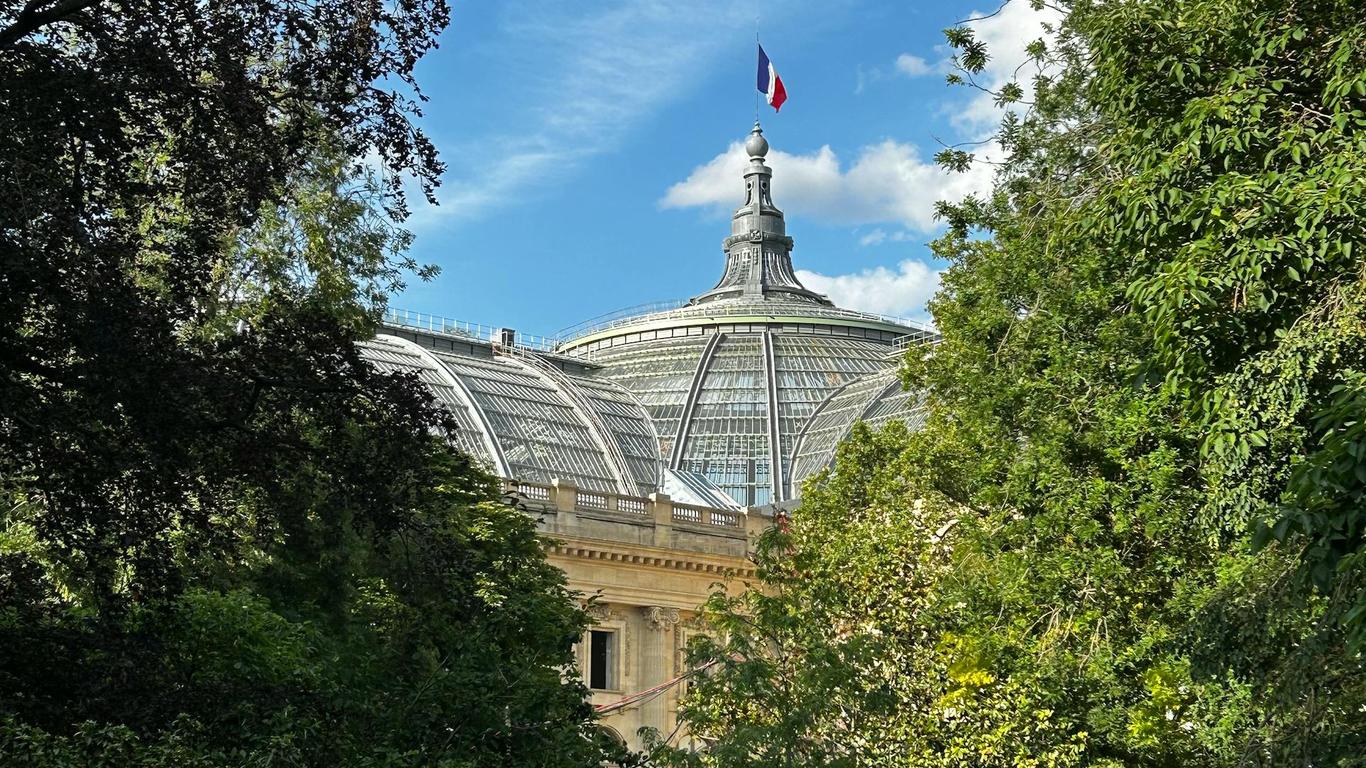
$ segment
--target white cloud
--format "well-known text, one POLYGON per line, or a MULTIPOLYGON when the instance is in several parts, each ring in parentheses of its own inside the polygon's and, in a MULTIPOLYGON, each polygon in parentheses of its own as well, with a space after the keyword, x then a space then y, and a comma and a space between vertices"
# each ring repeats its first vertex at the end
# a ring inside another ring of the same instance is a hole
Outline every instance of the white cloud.
MULTIPOLYGON (((973 76, 977 83, 994 92, 1013 79, 1022 87, 1024 103, 1033 99, 1033 65, 1020 69, 1028 60, 1026 46, 1042 37, 1050 45, 1054 36, 1045 30, 1045 25, 1056 25, 1062 16, 1056 9, 1046 6, 1036 12, 1027 1, 1015 0, 1005 4, 996 14, 969 24, 978 39, 985 44, 989 58, 983 72, 973 76)), ((951 120, 960 129, 982 131, 994 129, 998 124, 1003 112, 991 94, 978 91, 964 107, 956 107, 951 120)), ((968 18, 986 17, 987 13, 974 11, 968 18)))
POLYGON ((895 270, 881 266, 850 274, 830 276, 804 270, 797 270, 797 277, 808 288, 827 295, 837 306, 885 315, 923 317, 926 311, 925 304, 938 288, 941 273, 923 262, 909 259, 900 262, 895 270))
POLYGON ((859 245, 864 246, 879 245, 885 242, 906 242, 912 240, 914 236, 910 233, 904 230, 897 230, 889 233, 881 228, 875 228, 859 238, 859 245))
POLYGON ((861 63, 856 70, 856 84, 854 94, 859 95, 863 93, 868 84, 882 79, 883 75, 880 69, 874 68, 865 70, 861 63))
POLYGON ((857 67, 856 74, 855 96, 862 94, 868 86, 892 75, 898 74, 910 77, 919 77, 938 70, 946 71, 945 62, 933 65, 923 58, 909 53, 902 53, 893 62, 889 72, 877 67, 866 68, 861 64, 857 67))
POLYGON ((931 66, 924 58, 907 53, 902 53, 896 59, 895 64, 897 71, 905 75, 913 77, 921 76, 927 74, 933 71, 931 66))
MULTIPOLYGON (((855 224, 895 223, 919 232, 929 232, 938 225, 933 216, 934 202, 944 199, 957 201, 970 192, 984 192, 990 188, 992 167, 978 163, 967 173, 950 173, 937 166, 931 158, 923 158, 914 145, 888 140, 862 148, 847 170, 828 144, 811 154, 795 155, 775 149, 766 158, 774 171, 774 201, 788 213, 830 223, 855 224)), ((743 190, 742 173, 748 161, 741 143, 737 142, 711 160, 695 168, 687 178, 669 188, 660 203, 663 208, 707 207, 724 209, 740 205, 743 190)))
POLYGON ((860 245, 864 246, 880 244, 887 239, 887 233, 882 228, 877 228, 861 237, 859 241, 860 245))

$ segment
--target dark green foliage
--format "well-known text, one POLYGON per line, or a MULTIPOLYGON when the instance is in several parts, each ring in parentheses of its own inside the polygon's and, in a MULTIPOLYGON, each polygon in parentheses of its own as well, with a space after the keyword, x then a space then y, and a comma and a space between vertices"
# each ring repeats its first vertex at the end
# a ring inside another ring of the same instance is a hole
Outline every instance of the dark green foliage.
MULTIPOLYGON (((368 278, 350 259, 386 264, 390 255, 343 226, 348 211, 327 217, 339 233, 314 260, 295 252, 278 257, 309 280, 294 286, 253 271, 234 244, 281 204, 306 212, 291 191, 319 183, 308 174, 372 151, 384 157, 390 179, 406 171, 431 181, 441 169, 429 144, 407 124, 403 100, 373 85, 379 77, 404 82, 447 18, 444 2, 406 4, 391 12, 376 3, 171 2, 117 6, 32 1, 0 10, 0 117, 0 328, 1 478, 14 478, 50 512, 35 520, 46 540, 68 551, 94 600, 116 601, 113 585, 147 594, 175 587, 161 567, 168 532, 175 523, 201 526, 221 512, 223 483, 198 471, 250 474, 300 439, 288 419, 247 427, 264 399, 280 409, 338 407, 367 387, 336 391, 357 367, 355 355, 343 351, 360 329, 338 326, 366 296, 334 288, 327 266, 368 278), (240 299, 236 277, 245 271, 261 285, 271 317, 254 318, 249 338, 228 337, 241 313, 223 307, 240 299), (124 557, 130 572, 115 577, 115 557, 124 557)), ((373 226, 364 228, 387 243, 394 235, 373 226)), ((386 203, 401 211, 395 186, 386 203)))
POLYGON ((414 65, 449 20, 445 1, 361 2, 20 0, 0 6, 0 740, 0 764, 42 766, 412 766, 595 765, 605 757, 582 687, 566 673, 585 620, 558 572, 546 562, 531 519, 500 502, 496 482, 443 440, 451 424, 416 377, 379 373, 357 351, 405 273, 430 274, 407 258, 399 178, 410 173, 430 189, 442 170, 431 145, 411 124, 414 65))
MULTIPOLYGON (((562 682, 570 645, 586 626, 558 571, 544 561, 531 519, 492 498, 490 481, 438 443, 414 442, 401 497, 392 510, 407 518, 386 528, 326 527, 320 517, 286 534, 265 513, 288 508, 274 499, 255 512, 250 541, 239 541, 230 562, 205 562, 196 585, 167 598, 139 601, 117 617, 92 616, 79 602, 63 599, 60 589, 26 553, 8 555, 7 583, 26 598, 0 602, 0 639, 10 651, 0 662, 0 709, 23 718, 8 727, 12 738, 44 732, 58 744, 81 723, 118 723, 117 733, 146 742, 153 755, 185 728, 184 749, 227 766, 269 758, 287 765, 509 765, 583 765, 604 753, 593 741, 592 718, 581 686, 562 682), (278 544, 288 538, 310 541, 298 550, 278 544), (334 547, 322 546, 333 535, 347 540, 334 547)), ((307 500, 335 505, 312 491, 307 500)), ((77 730, 68 748, 87 737, 77 730)))

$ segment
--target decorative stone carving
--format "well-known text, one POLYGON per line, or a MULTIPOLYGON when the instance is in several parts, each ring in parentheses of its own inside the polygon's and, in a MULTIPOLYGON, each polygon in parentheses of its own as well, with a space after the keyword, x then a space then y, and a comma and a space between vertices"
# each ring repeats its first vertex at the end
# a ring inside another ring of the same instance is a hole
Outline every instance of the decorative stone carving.
POLYGON ((601 604, 593 604, 585 607, 585 609, 589 616, 595 623, 599 623, 617 618, 617 614, 611 610, 609 606, 601 604))
POLYGON ((794 248, 795 242, 792 237, 769 231, 749 230, 745 232, 727 237, 723 242, 723 248, 732 259, 738 255, 742 257, 747 255, 752 256, 756 253, 753 249, 746 249, 734 250, 734 246, 747 243, 773 243, 790 251, 794 248))
POLYGON ((646 622, 650 629, 660 631, 673 628, 680 622, 680 615, 677 609, 654 606, 641 608, 646 622))

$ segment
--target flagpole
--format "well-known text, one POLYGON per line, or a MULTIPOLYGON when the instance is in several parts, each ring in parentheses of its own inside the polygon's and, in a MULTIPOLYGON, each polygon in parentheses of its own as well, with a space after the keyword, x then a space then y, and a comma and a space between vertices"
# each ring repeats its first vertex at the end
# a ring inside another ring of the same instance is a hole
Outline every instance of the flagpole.
MULTIPOLYGON (((755 52, 756 56, 760 45, 759 36, 759 18, 760 0, 755 0, 755 33, 756 47, 755 52)), ((758 90, 754 90, 754 102, 755 124, 757 125, 759 121, 759 114, 760 110, 759 105, 758 90)))

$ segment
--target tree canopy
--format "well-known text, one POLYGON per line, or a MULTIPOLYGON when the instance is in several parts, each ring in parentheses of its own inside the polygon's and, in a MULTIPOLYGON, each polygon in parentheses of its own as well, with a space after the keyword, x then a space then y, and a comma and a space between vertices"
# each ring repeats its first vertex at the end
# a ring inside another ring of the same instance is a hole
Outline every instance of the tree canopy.
POLYGON ((443 170, 431 144, 412 123, 421 100, 413 70, 449 20, 444 0, 391 3, 346 0, 114 3, 97 0, 19 0, 0 5, 0 471, 0 750, 6 765, 58 766, 307 765, 592 765, 609 755, 572 669, 571 645, 585 627, 584 614, 544 555, 530 518, 500 501, 497 483, 444 439, 453 425, 416 377, 376 370, 359 353, 390 293, 410 274, 431 274, 406 256, 404 178, 416 178, 428 193, 443 170))
MULTIPOLYGON (((684 704, 684 720, 711 746, 707 752, 659 751, 663 760, 693 765, 1202 766, 1362 765, 1366 695, 1362 425, 1366 167, 1366 27, 1356 3, 1211 0, 1159 2, 1058 3, 1061 21, 1019 69, 1022 79, 996 94, 1009 110, 996 137, 1002 158, 993 195, 939 207, 948 231, 933 247, 950 264, 931 309, 943 340, 905 361, 905 384, 924 392, 932 414, 922 431, 856 432, 829 472, 808 483, 788 532, 776 533, 760 548, 761 581, 736 600, 717 595, 709 608, 723 634, 694 648, 697 662, 715 662, 684 704)), ((960 68, 950 80, 971 84, 992 53, 963 26, 947 31, 960 68)), ((971 148, 950 148, 939 159, 959 169, 974 160, 971 148)))

